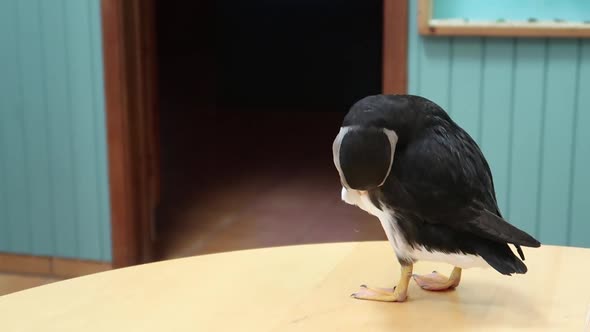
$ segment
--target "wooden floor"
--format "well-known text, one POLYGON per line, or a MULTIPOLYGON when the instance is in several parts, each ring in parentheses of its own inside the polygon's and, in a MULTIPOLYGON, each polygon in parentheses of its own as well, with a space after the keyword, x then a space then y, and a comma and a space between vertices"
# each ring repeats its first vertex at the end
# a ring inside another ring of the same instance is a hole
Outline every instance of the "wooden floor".
POLYGON ((43 277, 23 275, 12 274, 0 273, 0 296, 22 290, 43 285, 56 281, 56 279, 51 278, 47 277, 43 277))
POLYGON ((260 170, 239 178, 233 179, 231 184, 213 185, 201 188, 207 193, 196 193, 171 212, 161 235, 160 258, 165 259, 243 249, 310 243, 372 240, 385 238, 379 222, 358 209, 345 205, 340 199, 340 191, 339 182, 333 180, 333 174, 326 174, 307 169, 297 170, 282 170, 260 170))
POLYGON ((179 114, 169 125, 174 128, 168 134, 163 124, 163 146, 174 147, 163 152, 163 195, 158 253, 160 259, 165 259, 244 249, 311 243, 375 240, 386 239, 378 221, 359 209, 345 204, 340 197, 341 184, 332 162, 331 142, 338 129, 342 114, 308 112, 238 113, 227 112, 209 116, 216 118, 208 121, 213 127, 200 133, 195 127, 190 114, 179 114))

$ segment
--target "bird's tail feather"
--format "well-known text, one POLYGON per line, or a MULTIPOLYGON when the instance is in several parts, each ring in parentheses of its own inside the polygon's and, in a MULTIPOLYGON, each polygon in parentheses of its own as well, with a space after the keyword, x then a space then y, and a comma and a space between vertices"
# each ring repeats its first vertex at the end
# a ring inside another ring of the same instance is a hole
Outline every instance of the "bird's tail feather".
POLYGON ((505 275, 520 274, 525 274, 528 270, 526 264, 517 257, 514 254, 510 249, 507 244, 489 243, 484 243, 477 250, 478 254, 492 267, 500 273, 505 275))

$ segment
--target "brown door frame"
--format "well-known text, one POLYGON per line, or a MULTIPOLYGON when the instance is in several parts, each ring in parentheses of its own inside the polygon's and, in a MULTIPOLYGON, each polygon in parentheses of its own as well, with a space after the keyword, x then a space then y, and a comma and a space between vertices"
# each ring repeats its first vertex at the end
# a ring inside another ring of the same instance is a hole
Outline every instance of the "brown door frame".
POLYGON ((407 93, 407 67, 408 35, 408 3, 415 0, 383 0, 383 40, 382 47, 383 51, 382 80, 382 89, 384 94, 403 94, 407 93))
POLYGON ((153 260, 153 249, 155 208, 159 198, 158 170, 157 115, 155 86, 156 82, 154 14, 154 0, 101 0, 101 11, 102 25, 107 137, 111 216, 112 262, 114 267, 124 267, 153 260))
MULTIPOLYGON (((159 155, 157 139, 156 75, 154 13, 155 0, 101 0, 107 137, 111 214, 112 262, 114 267, 124 267, 153 260, 154 214, 159 198, 159 155)), ((408 0, 383 0, 383 44, 382 87, 383 93, 407 93, 407 31, 408 0)))

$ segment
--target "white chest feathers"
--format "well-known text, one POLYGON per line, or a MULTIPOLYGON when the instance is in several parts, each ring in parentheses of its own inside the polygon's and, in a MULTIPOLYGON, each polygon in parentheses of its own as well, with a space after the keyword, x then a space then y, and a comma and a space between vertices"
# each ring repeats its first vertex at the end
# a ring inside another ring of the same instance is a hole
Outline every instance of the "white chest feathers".
POLYGON ((341 192, 342 200, 349 204, 357 206, 363 210, 379 219, 389 241, 399 259, 414 261, 427 261, 444 262, 461 268, 482 267, 490 266, 479 256, 454 253, 446 253, 435 251, 428 251, 425 247, 418 245, 410 246, 399 229, 399 225, 395 216, 395 211, 386 209, 381 210, 374 205, 367 192, 362 192, 354 190, 348 190, 343 187, 341 192))

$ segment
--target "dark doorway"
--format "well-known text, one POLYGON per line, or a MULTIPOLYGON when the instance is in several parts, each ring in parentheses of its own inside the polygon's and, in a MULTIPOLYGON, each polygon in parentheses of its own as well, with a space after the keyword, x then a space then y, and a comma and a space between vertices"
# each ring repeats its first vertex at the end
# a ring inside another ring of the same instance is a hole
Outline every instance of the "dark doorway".
POLYGON ((379 225, 357 209, 340 202, 340 184, 332 164, 331 144, 345 113, 354 101, 364 96, 382 92, 382 1, 325 0, 251 1, 229 0, 185 2, 156 0, 156 10, 161 171, 161 200, 158 221, 158 252, 160 259, 253 247, 332 241, 347 241, 384 238, 379 225))

